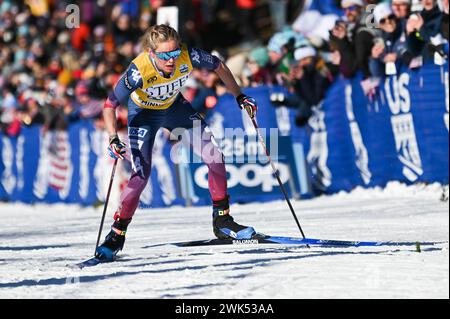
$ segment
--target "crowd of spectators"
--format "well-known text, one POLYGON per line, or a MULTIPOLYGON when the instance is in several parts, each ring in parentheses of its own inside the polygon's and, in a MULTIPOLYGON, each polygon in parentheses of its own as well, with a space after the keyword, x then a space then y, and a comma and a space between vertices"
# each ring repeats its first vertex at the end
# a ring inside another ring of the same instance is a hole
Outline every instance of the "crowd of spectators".
MULTIPOLYGON (((401 67, 418 68, 429 61, 439 64, 446 63, 448 52, 448 0, 416 0, 369 1, 357 0, 294 1, 282 0, 268 1, 246 0, 227 1, 187 0, 122 0, 108 1, 86 0, 74 1, 28 0, 24 1, 0 0, 0 131, 12 136, 18 135, 22 127, 41 123, 44 130, 63 129, 73 121, 83 118, 94 119, 97 126, 102 127, 101 113, 104 99, 131 60, 140 53, 139 37, 151 25, 157 23, 158 10, 165 6, 177 6, 180 13, 178 17, 179 31, 185 43, 212 51, 227 63, 243 86, 277 85, 284 86, 290 94, 276 94, 270 98, 274 106, 286 106, 298 109, 297 123, 300 127, 307 123, 312 107, 319 105, 333 81, 339 77, 352 78, 361 72, 363 77, 362 86, 367 95, 372 95, 381 76, 395 74, 401 67), (272 34, 265 40, 257 24, 257 7, 265 2, 270 14, 272 34), (73 2, 81 8, 79 25, 70 29, 67 24, 71 13, 68 6, 73 2)), ((197 69, 182 92, 198 111, 206 112, 215 106, 219 97, 227 92, 215 73, 197 69)), ((121 110, 121 123, 126 126, 126 110, 121 110)))
POLYGON ((340 1, 322 1, 328 3, 327 10, 307 9, 302 13, 294 24, 275 34, 269 41, 267 46, 255 49, 249 53, 243 77, 243 84, 254 86, 262 84, 276 84, 285 86, 292 94, 273 94, 271 99, 274 106, 286 106, 298 109, 297 123, 300 127, 306 124, 313 107, 319 106, 333 80, 340 77, 351 79, 362 75, 361 87, 370 99, 375 95, 382 77, 396 74, 403 68, 418 69, 426 63, 445 64, 448 59, 448 23, 449 5, 448 0, 437 1, 433 0, 414 1, 406 0, 378 1, 342 0, 340 1))

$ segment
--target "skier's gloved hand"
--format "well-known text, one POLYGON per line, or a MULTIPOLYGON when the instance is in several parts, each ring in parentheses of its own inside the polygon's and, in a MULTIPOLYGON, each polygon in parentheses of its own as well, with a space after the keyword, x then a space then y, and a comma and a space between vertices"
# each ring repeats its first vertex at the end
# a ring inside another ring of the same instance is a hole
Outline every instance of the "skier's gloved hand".
POLYGON ((110 137, 109 146, 108 148, 109 154, 112 158, 116 159, 121 158, 119 159, 124 159, 124 156, 123 156, 126 152, 126 145, 122 142, 120 140, 118 136, 114 135, 110 137))
POLYGON ((252 120, 254 118, 257 112, 257 106, 256 101, 254 98, 241 94, 236 99, 237 102, 240 108, 246 110, 252 120))

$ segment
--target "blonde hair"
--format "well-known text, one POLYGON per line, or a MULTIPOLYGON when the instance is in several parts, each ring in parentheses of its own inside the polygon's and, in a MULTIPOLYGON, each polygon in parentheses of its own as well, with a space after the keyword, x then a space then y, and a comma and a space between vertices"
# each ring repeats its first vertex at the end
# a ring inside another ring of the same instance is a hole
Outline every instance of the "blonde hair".
POLYGON ((143 50, 149 50, 147 49, 155 50, 159 43, 166 42, 166 41, 175 40, 180 45, 181 40, 179 35, 178 35, 177 31, 168 25, 163 24, 161 25, 155 25, 151 27, 147 30, 142 38, 141 42, 141 46, 143 50))

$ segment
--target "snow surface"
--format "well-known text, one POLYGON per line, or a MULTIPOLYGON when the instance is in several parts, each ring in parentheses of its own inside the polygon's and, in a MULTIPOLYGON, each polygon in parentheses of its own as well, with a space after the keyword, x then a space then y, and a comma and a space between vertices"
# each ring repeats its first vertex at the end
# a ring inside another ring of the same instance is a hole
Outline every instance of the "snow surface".
MULTIPOLYGON (((183 248, 158 244, 212 238, 210 207, 155 209, 139 210, 129 228, 125 248, 117 262, 80 270, 67 267, 90 257, 93 253, 102 211, 102 206, 96 209, 62 205, 40 205, 30 206, 12 203, 0 204, 1 229, 0 234, 0 298, 259 298, 263 299, 338 298, 449 298, 449 203, 440 201, 442 187, 437 184, 408 186, 393 182, 384 189, 357 189, 349 194, 345 193, 292 203, 307 237, 326 239, 423 242, 440 242, 432 246, 422 246, 422 253, 416 252, 415 246, 408 247, 312 248, 275 245, 245 246, 219 246, 183 248)), ((258 231, 269 234, 301 237, 285 201, 276 201, 270 203, 232 206, 232 214, 239 223, 255 226, 258 231)), ((108 232, 114 207, 110 208, 102 237, 108 232)))

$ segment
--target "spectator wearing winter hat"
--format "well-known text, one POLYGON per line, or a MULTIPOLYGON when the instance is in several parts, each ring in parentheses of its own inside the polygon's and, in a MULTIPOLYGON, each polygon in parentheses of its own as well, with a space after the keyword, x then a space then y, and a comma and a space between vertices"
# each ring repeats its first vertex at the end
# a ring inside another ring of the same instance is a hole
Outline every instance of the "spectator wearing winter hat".
POLYGON ((306 47, 297 48, 294 53, 295 63, 291 66, 290 75, 292 86, 290 89, 292 95, 288 96, 278 93, 271 97, 271 101, 274 106, 286 106, 297 109, 296 120, 296 126, 302 126, 306 125, 312 113, 312 109, 320 105, 324 98, 328 89, 333 81, 333 77, 331 73, 327 68, 325 62, 317 56, 317 52, 312 46, 304 46, 306 47))
POLYGON ((367 25, 368 20, 364 10, 364 3, 360 0, 342 0, 341 5, 344 10, 347 21, 338 21, 331 31, 330 36, 330 42, 333 47, 337 48, 341 56, 340 67, 341 72, 345 77, 350 78, 354 76, 361 69, 366 79, 370 76, 369 63, 369 59, 371 54, 371 50, 376 33, 375 29, 367 25))
POLYGON ((273 35, 268 44, 267 48, 270 61, 270 68, 272 72, 272 78, 274 83, 289 86, 289 77, 290 67, 294 60, 294 54, 295 48, 303 46, 309 45, 309 41, 300 34, 289 28, 285 28, 284 30, 273 35))
POLYGON ((269 65, 269 57, 267 48, 260 47, 251 51, 249 55, 246 63, 246 67, 243 73, 242 82, 243 86, 248 87, 253 87, 261 85, 267 85, 272 84, 272 80, 271 73, 269 65))
POLYGON ((286 27, 281 31, 274 34, 270 39, 267 47, 270 60, 273 65, 278 64, 289 52, 292 56, 295 48, 307 45, 308 43, 304 36, 296 32, 292 28, 286 27))
POLYGON ((102 101, 98 99, 93 98, 93 96, 89 90, 89 83, 86 81, 80 81, 75 88, 75 101, 73 111, 74 113, 70 115, 71 118, 75 118, 74 114, 78 115, 81 118, 95 118, 101 116, 102 112, 102 101))
POLYGON ((376 6, 374 13, 375 21, 382 32, 381 36, 375 39, 375 43, 372 49, 372 55, 370 61, 370 70, 373 76, 378 77, 386 75, 395 75, 402 65, 409 65, 413 57, 408 52, 406 46, 406 39, 402 31, 402 25, 389 4, 383 3, 376 6))
MULTIPOLYGON (((438 6, 436 0, 422 0, 423 12, 412 14, 408 19, 406 27, 407 33, 407 47, 411 54, 421 59, 419 60, 430 60, 433 56, 430 51, 433 50, 444 42, 441 33, 441 24, 443 15, 438 6)), ((413 64, 418 67, 423 63, 418 62, 413 64)))
POLYGON ((363 11, 366 4, 361 0, 341 0, 341 6, 344 11, 346 17, 349 23, 357 23, 363 11))

